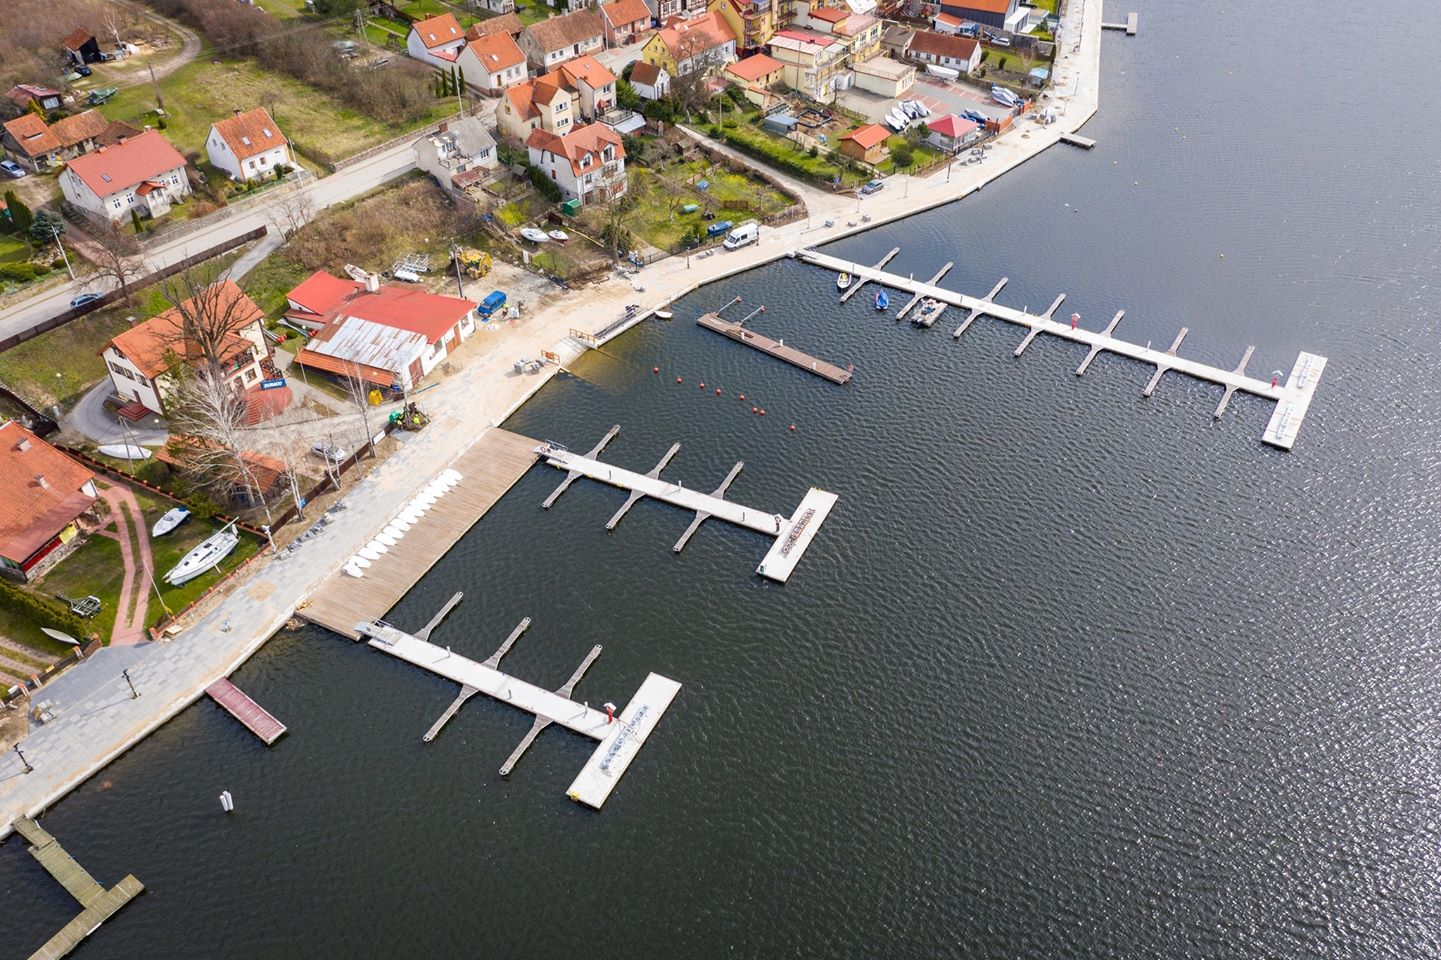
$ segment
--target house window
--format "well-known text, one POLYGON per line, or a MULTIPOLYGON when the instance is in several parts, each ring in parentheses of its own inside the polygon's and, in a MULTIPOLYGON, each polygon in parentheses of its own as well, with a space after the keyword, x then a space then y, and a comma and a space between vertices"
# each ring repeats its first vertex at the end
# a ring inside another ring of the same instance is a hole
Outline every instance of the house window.
POLYGON ((114 209, 120 209, 122 205, 120 198, 115 198, 112 202, 114 209))

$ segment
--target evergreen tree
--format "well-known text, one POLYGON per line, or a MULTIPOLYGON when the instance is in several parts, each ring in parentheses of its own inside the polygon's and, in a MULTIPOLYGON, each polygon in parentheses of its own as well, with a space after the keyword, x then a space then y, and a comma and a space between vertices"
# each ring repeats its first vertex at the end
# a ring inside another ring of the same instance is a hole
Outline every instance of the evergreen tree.
POLYGON ((58 234, 65 233, 65 223, 59 216, 48 211, 43 210, 35 214, 29 232, 33 243, 39 245, 52 242, 58 234))
POLYGON ((30 231, 34 218, 32 212, 29 207, 19 200, 15 192, 11 190, 6 192, 4 199, 8 208, 12 225, 17 232, 26 233, 30 231))

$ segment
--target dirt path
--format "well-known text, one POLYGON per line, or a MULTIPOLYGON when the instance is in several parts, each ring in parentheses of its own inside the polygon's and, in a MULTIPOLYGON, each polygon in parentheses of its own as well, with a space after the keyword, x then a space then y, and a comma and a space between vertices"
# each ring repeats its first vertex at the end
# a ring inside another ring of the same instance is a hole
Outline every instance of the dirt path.
POLYGON ((148 578, 154 571, 147 530, 144 526, 142 512, 132 490, 118 486, 101 487, 101 496, 110 507, 114 518, 115 534, 105 530, 97 531, 117 540, 121 550, 124 572, 111 639, 111 646, 128 646, 143 642, 146 638, 145 626, 148 609, 148 578))
MULTIPOLYGON (((182 38, 182 48, 174 57, 154 66, 154 76, 156 80, 162 79, 191 62, 198 56, 203 47, 203 40, 196 32, 141 5, 123 0, 110 0, 140 13, 148 19, 163 24, 182 38)), ((116 77, 110 85, 123 88, 150 82, 150 73, 148 69, 136 69, 131 76, 116 77)))

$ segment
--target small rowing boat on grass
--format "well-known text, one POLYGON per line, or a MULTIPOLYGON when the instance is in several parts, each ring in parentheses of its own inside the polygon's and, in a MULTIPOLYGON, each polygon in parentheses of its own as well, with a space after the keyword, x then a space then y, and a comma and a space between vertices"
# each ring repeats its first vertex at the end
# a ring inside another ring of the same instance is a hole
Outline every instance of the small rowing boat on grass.
POLYGON ((189 518, 191 511, 186 506, 177 506, 167 512, 155 522, 151 530, 152 537, 157 538, 168 534, 189 518))

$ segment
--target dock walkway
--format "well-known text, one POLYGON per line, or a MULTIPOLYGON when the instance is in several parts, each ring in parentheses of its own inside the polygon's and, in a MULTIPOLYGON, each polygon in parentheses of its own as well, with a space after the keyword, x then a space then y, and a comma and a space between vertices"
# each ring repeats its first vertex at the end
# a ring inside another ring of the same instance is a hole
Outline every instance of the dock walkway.
POLYGON ((463 535, 503 496, 535 462, 535 440, 492 427, 452 465, 460 480, 413 522, 405 521, 406 530, 363 568, 363 576, 333 576, 295 611, 298 616, 355 640, 354 625, 358 620, 379 619, 396 604, 463 535))
POLYGON ((287 730, 286 726, 237 687, 228 679, 222 678, 206 687, 205 692, 219 705, 269 747, 287 730))
POLYGON ((67 955, 102 924, 143 891, 145 886, 132 875, 128 875, 113 888, 106 890, 46 831, 33 818, 21 817, 14 822, 14 828, 30 845, 30 853, 82 906, 82 911, 30 956, 30 960, 56 960, 67 955))
POLYGON ((1065 296, 1060 294, 1042 316, 996 303, 992 298, 1004 282, 984 298, 974 297, 807 249, 795 252, 799 260, 837 272, 848 272, 857 277, 971 310, 971 315, 954 334, 958 338, 978 316, 989 316, 1027 328, 1027 333, 1013 354, 1018 357, 1042 333, 1084 345, 1090 350, 1075 373, 1082 376, 1099 353, 1110 352, 1157 367, 1143 394, 1150 397, 1164 373, 1173 371, 1222 386, 1225 391, 1214 415, 1219 418, 1233 393, 1239 391, 1277 402, 1277 406, 1263 436, 1263 442, 1288 451, 1294 443, 1327 360, 1323 357, 1304 352, 1299 355, 1289 379, 1283 384, 1259 379, 1244 373, 1250 350, 1236 368, 1229 370, 1179 356, 1178 349, 1187 331, 1183 329, 1169 350, 1161 351, 1122 340, 1112 335, 1125 312, 1119 312, 1102 332, 1090 330, 1052 319, 1065 296))
POLYGON ((837 384, 846 384, 853 374, 846 368, 819 359, 805 352, 747 328, 742 323, 725 320, 715 313, 706 313, 697 318, 697 324, 745 345, 782 360, 837 384))

